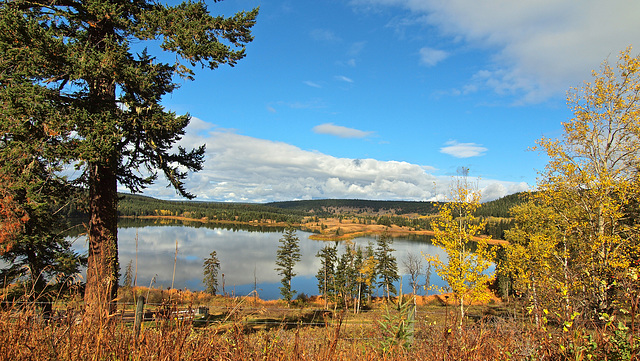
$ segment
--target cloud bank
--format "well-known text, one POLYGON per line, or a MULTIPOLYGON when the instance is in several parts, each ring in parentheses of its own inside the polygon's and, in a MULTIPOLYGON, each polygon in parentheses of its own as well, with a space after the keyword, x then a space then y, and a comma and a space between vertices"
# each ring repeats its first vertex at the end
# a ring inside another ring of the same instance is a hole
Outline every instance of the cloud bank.
MULTIPOLYGON (((339 158, 313 151, 304 150, 289 144, 256 138, 212 129, 202 132, 204 122, 194 117, 181 144, 189 148, 199 144, 207 144, 204 170, 190 174, 185 182, 187 190, 203 201, 262 202, 310 199, 341 199, 404 200, 424 201, 447 199, 450 177, 434 175, 432 167, 399 161, 384 161, 373 159, 361 159, 339 158), (200 129, 199 134, 190 129, 200 129)), ((527 184, 492 180, 480 180, 479 188, 487 191, 482 200, 491 200, 512 193, 528 189, 527 184)), ((157 183, 145 191, 145 195, 165 199, 177 199, 175 190, 165 187, 166 182, 159 178, 157 183)))
MULTIPOLYGON (((419 23, 434 27, 444 36, 453 39, 459 51, 466 52, 469 47, 490 50, 493 54, 493 64, 477 71, 465 88, 488 88, 500 94, 524 94, 521 101, 530 103, 542 101, 554 95, 562 94, 571 86, 580 86, 583 80, 590 77, 590 71, 597 68, 608 56, 612 62, 628 45, 640 45, 640 2, 625 0, 585 0, 581 1, 567 0, 514 1, 494 0, 479 0, 475 1, 459 0, 351 0, 351 4, 359 9, 383 9, 387 6, 400 7, 409 10, 404 20, 393 19, 394 23, 409 26, 419 23)), ((442 56, 428 48, 422 48, 422 61, 427 65, 443 61, 442 56)))

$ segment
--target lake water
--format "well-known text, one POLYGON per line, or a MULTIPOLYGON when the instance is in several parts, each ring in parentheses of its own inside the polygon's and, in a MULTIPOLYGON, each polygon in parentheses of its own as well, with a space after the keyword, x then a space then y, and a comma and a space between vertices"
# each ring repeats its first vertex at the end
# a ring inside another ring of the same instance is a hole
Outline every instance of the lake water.
MULTIPOLYGON (((171 287, 176 243, 178 247, 174 288, 187 288, 191 290, 203 290, 203 261, 212 251, 216 251, 221 264, 220 273, 224 275, 224 291, 230 295, 243 296, 252 292, 256 281, 259 296, 263 299, 276 299, 280 297, 279 290, 281 277, 275 270, 276 252, 284 229, 242 227, 243 229, 197 224, 186 225, 182 223, 164 221, 136 223, 130 220, 121 223, 118 232, 121 273, 123 275, 128 263, 132 259, 135 268, 136 256, 136 236, 137 238, 137 258, 138 262, 137 285, 164 289, 171 287)), ((292 288, 299 293, 314 295, 319 293, 315 276, 320 266, 320 260, 315 255, 327 242, 311 240, 309 232, 297 231, 296 234, 300 240, 301 258, 293 270, 298 274, 292 281, 292 288)), ((409 280, 403 261, 409 253, 419 256, 423 261, 423 265, 428 264, 420 254, 439 254, 442 259, 446 257, 442 249, 432 245, 427 237, 414 237, 410 238, 395 238, 392 246, 400 273, 404 273, 403 280, 403 291, 410 292, 409 280)), ((86 241, 81 237, 75 241, 74 248, 78 251, 86 253, 86 241)), ((356 238, 353 242, 364 247, 369 242, 375 243, 376 237, 356 238)), ((431 283, 444 287, 443 282, 432 271, 431 283)), ((222 294, 222 280, 220 275, 218 292, 222 294)), ((338 248, 341 254, 345 248, 341 243, 338 248)), ((424 276, 420 281, 424 283, 424 276)))

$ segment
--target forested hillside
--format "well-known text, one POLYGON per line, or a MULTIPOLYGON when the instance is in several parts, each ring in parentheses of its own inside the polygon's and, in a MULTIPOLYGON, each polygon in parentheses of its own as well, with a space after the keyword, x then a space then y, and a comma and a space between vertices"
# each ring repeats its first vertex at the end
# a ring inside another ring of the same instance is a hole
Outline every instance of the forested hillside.
POLYGON ((521 192, 519 193, 511 194, 493 201, 481 204, 480 208, 476 211, 476 215, 480 217, 492 217, 511 218, 510 209, 515 206, 521 204, 526 201, 527 194, 529 193, 521 192))
POLYGON ((121 194, 118 206, 118 212, 120 216, 177 216, 198 219, 206 218, 213 221, 262 222, 266 221, 279 222, 299 223, 304 215, 302 212, 282 209, 260 204, 209 202, 187 201, 167 201, 139 195, 121 194))
MULTIPOLYGON (((280 221, 299 221, 301 217, 308 215, 323 217, 344 215, 399 216, 412 214, 423 216, 437 214, 438 208, 436 202, 390 201, 374 200, 340 199, 309 200, 274 202, 264 204, 248 203, 234 203, 191 201, 168 201, 140 195, 120 194, 118 210, 120 216, 147 216, 151 215, 166 216, 179 216, 191 218, 201 218, 206 217, 210 219, 227 220, 234 219, 240 221, 260 219, 268 219, 280 221)), ((523 202, 523 193, 517 193, 483 204, 475 214, 480 217, 490 217, 509 218, 509 209, 523 202)))
MULTIPOLYGON (((438 210, 436 202, 396 201, 372 200, 344 199, 323 199, 321 200, 307 200, 276 202, 266 203, 267 206, 313 214, 319 216, 339 215, 344 213, 359 214, 365 213, 375 215, 403 215, 410 214, 427 215, 436 214, 438 210)), ((495 217, 506 218, 510 217, 509 213, 509 209, 514 206, 522 203, 526 193, 515 193, 490 202, 483 203, 475 214, 480 217, 495 217)))
MULTIPOLYGON (((323 217, 342 217, 352 216, 357 217, 361 223, 402 226, 417 229, 430 230, 433 219, 438 212, 438 203, 432 202, 391 201, 343 199, 309 200, 266 203, 268 204, 183 201, 167 201, 139 195, 120 194, 118 210, 120 216, 171 216, 214 221, 230 221, 242 223, 258 222, 263 223, 283 222, 288 223, 302 223, 304 216, 323 217)), ((514 224, 509 216, 509 208, 522 203, 524 194, 520 193, 482 204, 475 215, 487 222, 482 233, 497 239, 502 239, 505 231, 514 224)))
POLYGON ((357 214, 367 213, 368 214, 393 214, 400 215, 414 213, 422 215, 432 214, 437 212, 436 202, 393 201, 373 200, 343 199, 323 199, 321 200, 304 200, 266 203, 270 206, 295 211, 299 211, 313 214, 319 216, 325 216, 338 215, 346 213, 357 214))

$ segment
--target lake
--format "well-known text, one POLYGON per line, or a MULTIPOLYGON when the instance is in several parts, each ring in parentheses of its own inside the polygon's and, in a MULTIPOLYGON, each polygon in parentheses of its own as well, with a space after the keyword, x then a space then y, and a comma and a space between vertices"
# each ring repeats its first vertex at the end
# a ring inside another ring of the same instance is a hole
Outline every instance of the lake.
MULTIPOLYGON (((132 260, 135 268, 136 256, 136 236, 137 238, 137 258, 138 262, 137 285, 164 289, 171 287, 176 245, 177 240, 178 248, 174 288, 194 290, 203 290, 203 261, 212 251, 216 251, 221 264, 220 273, 224 275, 224 291, 230 295, 243 296, 252 292, 256 281, 259 297, 266 300, 279 298, 280 277, 275 270, 276 252, 284 230, 282 228, 228 227, 211 224, 192 223, 186 224, 175 221, 158 220, 154 221, 138 221, 126 220, 120 223, 118 232, 121 273, 123 276, 128 263, 132 260)), ((298 292, 313 296, 319 293, 315 276, 320 266, 320 259, 314 255, 328 243, 309 239, 310 233, 297 230, 296 234, 300 240, 301 258, 293 270, 298 274, 292 281, 292 288, 298 292)), ((409 280, 403 261, 409 253, 419 256, 423 254, 438 254, 442 259, 446 258, 443 250, 431 244, 427 236, 406 238, 394 238, 393 248, 400 273, 404 273, 403 291, 410 292, 409 280)), ((85 238, 79 238, 74 243, 75 250, 86 254, 87 247, 85 238)), ((376 237, 365 237, 352 240, 357 245, 366 246, 369 241, 375 244, 376 237)), ((444 287, 442 280, 432 271, 431 283, 444 287)), ((219 293, 222 293, 222 275, 219 277, 219 293)), ((345 248, 341 243, 338 248, 341 254, 345 248)), ((424 267, 428 263, 423 261, 424 267)), ((424 283, 424 276, 420 281, 424 283)))

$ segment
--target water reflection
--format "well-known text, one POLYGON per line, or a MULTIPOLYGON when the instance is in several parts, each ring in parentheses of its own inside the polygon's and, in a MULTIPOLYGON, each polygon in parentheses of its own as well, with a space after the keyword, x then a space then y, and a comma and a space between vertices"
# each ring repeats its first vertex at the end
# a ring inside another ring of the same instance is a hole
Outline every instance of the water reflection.
MULTIPOLYGON (((264 299, 279 298, 280 277, 274 269, 276 254, 283 229, 242 227, 224 227, 196 222, 186 225, 178 222, 146 223, 128 221, 120 224, 118 232, 120 265, 123 273, 128 263, 132 260, 135 268, 136 258, 136 236, 137 238, 137 261, 138 265, 137 284, 141 286, 148 286, 155 276, 155 287, 171 287, 176 241, 178 242, 178 251, 174 287, 195 290, 203 290, 203 261, 212 251, 216 251, 221 264, 221 273, 224 273, 225 291, 230 294, 245 295, 252 292, 256 280, 260 297, 264 299)), ((315 255, 327 243, 308 239, 311 233, 298 231, 302 256, 295 268, 297 275, 292 281, 292 287, 299 293, 314 294, 318 293, 315 275, 320 266, 320 261, 315 255)), ((406 272, 402 261, 409 252, 416 255, 425 254, 438 254, 444 258, 444 252, 430 243, 426 237, 416 238, 410 238, 395 239, 393 246, 401 274, 406 272)), ((356 238, 355 243, 364 247, 369 242, 375 243, 375 237, 356 238)), ((443 285, 434 273, 431 278, 432 283, 443 285)), ((409 290, 408 277, 404 276, 404 289, 409 290)), ((340 246, 340 253, 345 248, 340 246)))

